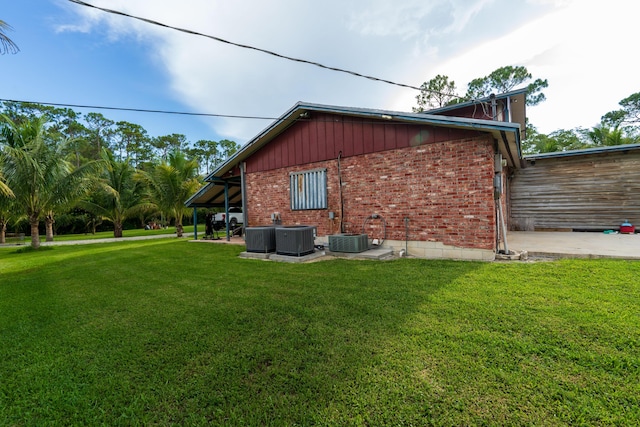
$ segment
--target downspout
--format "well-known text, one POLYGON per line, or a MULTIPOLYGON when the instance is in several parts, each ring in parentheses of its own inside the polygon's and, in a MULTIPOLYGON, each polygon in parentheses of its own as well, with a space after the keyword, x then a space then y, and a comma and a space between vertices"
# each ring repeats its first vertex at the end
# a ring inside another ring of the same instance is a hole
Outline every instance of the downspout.
MULTIPOLYGON (((497 151, 494 157, 494 199, 497 204, 497 209, 499 220, 498 228, 502 231, 497 234, 502 235, 502 239, 504 247, 504 253, 509 255, 509 252, 506 234, 506 226, 504 218, 504 211, 502 205, 502 196, 503 192, 502 177, 502 156, 498 150, 497 151)), ((497 120, 497 109, 496 96, 493 92, 490 96, 492 112, 492 120, 497 120)), ((500 237, 498 237, 498 241, 496 247, 496 252, 499 252, 499 243, 500 237)))
POLYGON ((342 182, 341 165, 341 161, 342 151, 340 151, 338 155, 337 161, 338 167, 339 189, 340 205, 340 233, 343 234, 344 232, 344 224, 343 220, 344 216, 344 206, 343 193, 342 182))
POLYGON ((195 206, 193 209, 193 214, 194 232, 194 240, 197 240, 198 236, 197 227, 197 209, 195 206))
POLYGON ((502 177, 502 156, 500 153, 496 153, 494 157, 494 169, 495 173, 494 178, 494 199, 497 204, 498 220, 499 224, 498 241, 496 247, 496 253, 500 250, 499 246, 500 236, 501 234, 505 254, 509 254, 509 252, 506 234, 506 225, 504 217, 504 211, 502 205, 502 196, 503 192, 502 177))
POLYGON ((511 111, 510 107, 511 101, 511 97, 507 97, 506 102, 504 106, 504 114, 505 118, 504 121, 507 122, 511 122, 511 111))
POLYGON ((497 112, 496 95, 493 93, 491 93, 490 98, 491 102, 492 114, 492 120, 497 120, 497 112))

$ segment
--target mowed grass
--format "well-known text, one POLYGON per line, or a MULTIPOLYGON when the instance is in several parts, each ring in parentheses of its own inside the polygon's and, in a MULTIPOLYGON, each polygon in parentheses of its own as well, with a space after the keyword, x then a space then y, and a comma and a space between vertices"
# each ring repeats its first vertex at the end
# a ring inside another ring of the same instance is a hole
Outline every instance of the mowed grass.
POLYGON ((306 425, 637 425, 640 421, 640 262, 604 260, 567 260, 555 262, 505 264, 401 259, 387 262, 335 260, 304 264, 287 264, 237 258, 242 247, 162 239, 151 241, 60 247, 40 252, 15 253, 15 249, 0 248, 0 425, 306 425))

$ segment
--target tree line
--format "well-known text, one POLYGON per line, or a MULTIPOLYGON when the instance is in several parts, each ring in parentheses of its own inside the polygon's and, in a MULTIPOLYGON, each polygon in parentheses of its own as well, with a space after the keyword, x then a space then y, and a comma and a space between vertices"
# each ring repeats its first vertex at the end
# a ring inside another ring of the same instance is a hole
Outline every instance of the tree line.
MULTIPOLYGON (((548 134, 539 133, 535 126, 527 121, 526 137, 522 142, 523 154, 532 154, 580 149, 596 147, 640 143, 640 91, 621 100, 619 109, 605 113, 601 118, 600 123, 591 128, 559 129, 548 134)), ((535 106, 546 100, 543 90, 548 87, 548 81, 544 79, 535 79, 524 66, 505 66, 497 69, 488 75, 471 80, 468 84, 466 93, 460 95, 457 90, 456 83, 445 75, 438 75, 421 85, 421 91, 416 97, 417 105, 413 108, 413 112, 423 112, 436 108, 487 97, 492 93, 505 93, 520 87, 527 87, 526 106, 535 106)))
POLYGON ((148 221, 166 224, 173 220, 178 236, 182 236, 182 221, 186 212, 185 201, 200 188, 203 182, 203 174, 207 174, 239 149, 239 144, 229 140, 216 141, 200 140, 192 145, 182 133, 151 137, 141 125, 124 121, 115 122, 98 113, 81 114, 71 109, 29 103, 3 102, 0 111, 0 243, 4 243, 8 225, 18 230, 26 223, 30 230, 32 248, 40 247, 39 230, 43 225, 47 241, 53 240, 56 222, 63 218, 63 225, 75 224, 70 231, 78 232, 78 223, 84 232, 94 232, 101 224, 113 229, 114 237, 120 237, 127 222, 133 222, 140 227, 148 221))

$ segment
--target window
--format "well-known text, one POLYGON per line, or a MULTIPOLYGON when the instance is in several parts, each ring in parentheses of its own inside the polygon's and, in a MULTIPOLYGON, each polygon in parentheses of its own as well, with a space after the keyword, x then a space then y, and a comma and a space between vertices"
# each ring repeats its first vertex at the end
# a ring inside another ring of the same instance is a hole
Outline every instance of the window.
POLYGON ((292 210, 327 209, 327 190, 326 169, 316 169, 308 171, 290 173, 290 184, 291 206, 292 210))

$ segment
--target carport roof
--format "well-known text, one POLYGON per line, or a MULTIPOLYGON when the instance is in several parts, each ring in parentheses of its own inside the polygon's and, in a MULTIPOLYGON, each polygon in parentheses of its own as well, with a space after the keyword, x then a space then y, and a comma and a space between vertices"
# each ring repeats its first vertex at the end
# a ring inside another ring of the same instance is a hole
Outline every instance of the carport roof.
POLYGON ((230 179, 225 180, 214 178, 197 192, 185 203, 187 207, 197 208, 200 207, 225 207, 225 182, 228 187, 229 206, 241 206, 242 202, 241 185, 238 176, 230 179))

